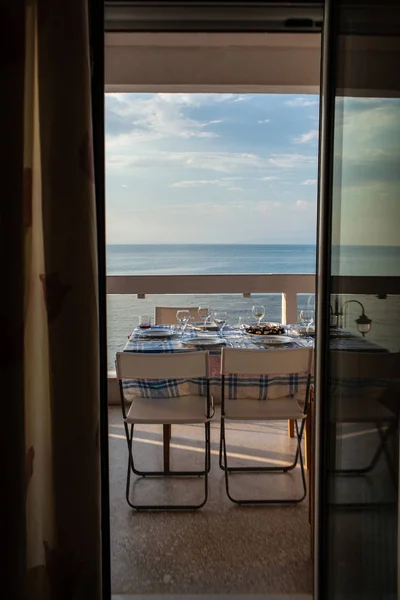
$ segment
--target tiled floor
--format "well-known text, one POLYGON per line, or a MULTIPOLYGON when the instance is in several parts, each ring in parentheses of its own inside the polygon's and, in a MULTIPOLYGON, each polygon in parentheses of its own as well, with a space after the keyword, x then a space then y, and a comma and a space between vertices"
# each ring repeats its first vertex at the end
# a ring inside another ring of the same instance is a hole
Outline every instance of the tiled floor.
MULTIPOLYGON (((112 567, 112 589, 114 594, 166 594, 172 596, 180 594, 250 594, 310 594, 312 584, 312 567, 310 555, 310 535, 307 500, 296 506, 237 507, 228 500, 225 493, 223 474, 218 465, 219 418, 212 423, 212 466, 210 476, 209 499, 204 508, 194 513, 138 513, 129 508, 125 500, 125 485, 127 462, 127 449, 119 406, 110 408, 110 468, 112 567)), ((269 461, 276 465, 289 460, 295 453, 295 441, 287 437, 287 423, 263 424, 245 424, 237 422, 229 432, 230 450, 237 464, 248 464, 252 460, 261 465, 269 461)), ((157 502, 194 501, 202 492, 202 479, 169 480, 141 480, 131 487, 137 501, 157 502)), ((291 495, 300 493, 300 472, 298 468, 293 473, 262 475, 235 475, 231 491, 256 496, 291 495)), ((201 468, 203 429, 198 426, 175 426, 172 431, 172 468, 201 468)), ((161 427, 143 427, 137 430, 136 459, 140 468, 162 468, 162 444, 161 427)))

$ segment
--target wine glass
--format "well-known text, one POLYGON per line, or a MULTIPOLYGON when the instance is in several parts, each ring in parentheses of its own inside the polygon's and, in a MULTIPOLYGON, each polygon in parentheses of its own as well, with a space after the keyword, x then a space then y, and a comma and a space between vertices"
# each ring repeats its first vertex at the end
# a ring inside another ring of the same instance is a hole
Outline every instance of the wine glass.
POLYGON ((201 306, 200 306, 198 310, 198 313, 200 318, 203 322, 203 332, 207 332, 206 327, 207 322, 210 317, 210 311, 209 307, 201 306))
POLYGON ((228 317, 227 312, 223 311, 219 311, 214 313, 214 321, 217 326, 219 331, 219 334, 222 338, 222 333, 225 325, 226 325, 228 317))
POLYGON ((265 307, 262 305, 254 305, 252 308, 252 312, 254 316, 254 317, 258 319, 258 326, 260 326, 262 318, 264 317, 265 313, 265 307))
POLYGON ((182 309, 177 311, 176 316, 177 322, 180 323, 181 327, 182 334, 184 333, 186 326, 190 319, 190 311, 185 309, 182 309))
POLYGON ((243 316, 239 316, 238 323, 238 328, 241 333, 243 333, 245 327, 248 323, 248 318, 247 318, 243 316))
POLYGON ((312 324, 314 320, 314 311, 309 309, 305 309, 300 312, 300 318, 301 322, 305 325, 307 325, 306 330, 306 335, 308 335, 309 329, 312 324))

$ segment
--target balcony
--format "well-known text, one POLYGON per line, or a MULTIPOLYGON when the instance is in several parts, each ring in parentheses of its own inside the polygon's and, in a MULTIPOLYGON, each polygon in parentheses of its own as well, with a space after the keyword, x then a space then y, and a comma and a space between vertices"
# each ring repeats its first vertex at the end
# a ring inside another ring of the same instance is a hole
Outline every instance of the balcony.
MULTIPOLYGON (((272 593, 311 593, 312 572, 310 550, 310 531, 308 519, 308 499, 295 509, 274 508, 274 518, 260 521, 261 512, 256 507, 242 512, 235 509, 225 495, 223 473, 218 466, 219 428, 218 409, 211 428, 211 464, 209 500, 203 510, 195 514, 132 514, 125 501, 126 443, 121 417, 119 394, 114 371, 109 370, 110 474, 112 553, 112 581, 114 593, 165 594, 206 593, 262 593, 266 590, 272 593), (268 556, 267 566, 260 558, 264 553, 268 556), (160 577, 154 577, 155 564, 160 577)), ((274 317, 284 323, 297 322, 299 307, 306 303, 309 295, 314 293, 315 275, 276 274, 229 275, 181 275, 107 276, 107 294, 129 296, 131 300, 127 325, 122 327, 120 338, 113 340, 109 352, 121 350, 135 322, 131 311, 152 313, 162 294, 162 305, 179 305, 182 297, 192 296, 191 305, 196 305, 199 297, 207 297, 213 307, 220 297, 231 297, 230 306, 241 305, 254 303, 253 294, 269 294, 268 305, 273 297, 274 317)), ((289 437, 286 423, 252 425, 238 422, 235 427, 231 458, 242 466, 254 461, 261 466, 269 461, 279 464, 288 459, 295 449, 296 441, 289 437)), ((171 441, 171 463, 175 469, 189 464, 190 468, 197 469, 201 458, 201 429, 197 426, 174 426, 171 441)), ((175 502, 175 495, 184 502, 191 502, 203 483, 175 481, 138 482, 136 489, 140 501, 152 501, 151 494, 166 495, 175 502)), ((161 468, 163 439, 161 427, 140 425, 137 429, 136 455, 138 460, 161 468)), ((296 469, 289 482, 278 483, 276 490, 284 495, 297 480, 300 486, 300 470, 296 469)), ((260 479, 245 474, 246 486, 257 495, 260 479)), ((114 316, 109 307, 109 320, 114 316)))
MULTIPOLYGON (((140 514, 138 519, 126 506, 124 494, 126 467, 126 446, 114 373, 109 372, 110 470, 112 552, 112 578, 114 593, 170 594, 175 595, 188 593, 211 594, 311 593, 312 569, 310 550, 309 497, 296 508, 242 509, 234 508, 225 495, 223 475, 218 466, 219 429, 218 410, 211 431, 212 462, 209 501, 199 514, 140 514), (160 577, 153 577, 155 564, 160 577)), ((129 295, 140 313, 142 301, 146 312, 162 298, 162 304, 179 305, 176 296, 193 296, 192 305, 196 305, 198 296, 207 295, 211 299, 231 295, 239 305, 246 301, 252 306, 254 294, 268 294, 275 298, 274 318, 284 323, 297 322, 299 309, 306 304, 308 296, 314 293, 315 277, 310 274, 237 274, 231 275, 196 275, 108 276, 108 294, 129 295)), ((333 278, 333 292, 339 294, 340 303, 356 298, 361 300, 374 323, 367 337, 390 351, 395 351, 393 329, 398 327, 399 287, 395 277, 349 277, 333 278), (379 318, 386 310, 394 316, 392 322, 379 318)), ((278 465, 292 454, 295 443, 288 435, 286 423, 250 425, 238 422, 232 435, 231 457, 242 465, 248 465, 250 460, 261 464, 272 460, 278 465)), ((171 443, 171 459, 175 467, 181 467, 183 461, 189 462, 190 468, 197 468, 200 457, 200 433, 198 427, 176 427, 173 431, 171 443)), ((137 433, 137 459, 151 462, 156 469, 161 466, 163 441, 161 428, 141 426, 137 433)), ((337 435, 353 457, 363 456, 377 430, 364 425, 344 424, 337 435)), ((188 501, 193 500, 187 494, 196 494, 196 489, 185 487, 185 482, 152 482, 156 487, 147 488, 139 483, 136 489, 143 501, 152 494, 165 495, 170 499, 176 494, 188 501)), ((349 304, 345 326, 356 333, 357 304, 349 304)), ((241 483, 256 494, 265 481, 245 475, 241 483)), ((122 347, 135 321, 130 313, 121 340, 122 347)), ((273 478, 274 490, 285 493, 286 482, 273 478)), ((375 475, 384 479, 386 473, 383 461, 375 475)), ((289 484, 300 481, 300 472, 296 469, 289 484)))

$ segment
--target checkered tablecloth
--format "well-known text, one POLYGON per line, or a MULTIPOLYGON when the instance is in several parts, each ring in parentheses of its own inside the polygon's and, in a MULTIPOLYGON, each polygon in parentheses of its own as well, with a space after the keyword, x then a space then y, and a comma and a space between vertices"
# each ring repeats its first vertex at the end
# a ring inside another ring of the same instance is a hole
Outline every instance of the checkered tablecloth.
MULTIPOLYGON (((304 396, 304 388, 307 379, 306 375, 299 374, 293 375, 281 375, 277 374, 272 376, 240 376, 232 375, 226 376, 225 386, 227 398, 254 398, 262 400, 269 398, 277 398, 289 395, 299 395, 304 396)), ((221 341, 221 346, 205 348, 209 351, 209 369, 211 393, 215 397, 219 398, 221 385, 220 368, 221 347, 248 348, 264 351, 270 351, 283 348, 295 348, 308 344, 304 339, 293 339, 291 343, 277 346, 267 346, 267 338, 264 345, 243 334, 237 328, 225 327, 221 341)), ((200 379, 170 380, 160 380, 136 379, 123 381, 124 394, 127 400, 137 397, 173 397, 191 394, 205 395, 205 381, 200 379)), ((172 329, 177 334, 173 337, 162 339, 150 339, 144 340, 137 329, 132 332, 124 349, 125 352, 171 353, 205 349, 201 347, 194 348, 181 342, 190 342, 190 338, 199 336, 199 331, 193 328, 188 328, 183 336, 177 328, 165 326, 166 329, 172 329)))
MULTIPOLYGON (((261 400, 272 399, 290 395, 303 398, 307 378, 305 374, 289 375, 277 375, 264 376, 228 375, 225 380, 225 393, 227 398, 253 398, 261 400)), ((244 334, 236 328, 225 327, 221 341, 221 346, 205 348, 209 351, 209 371, 211 392, 214 398, 220 398, 221 387, 220 368, 221 347, 247 348, 262 351, 278 351, 282 348, 293 348, 305 346, 313 346, 313 341, 302 337, 292 338, 291 343, 277 346, 268 346, 268 338, 265 339, 265 345, 244 334)), ((191 394, 206 395, 206 381, 202 379, 172 379, 166 380, 130 379, 123 381, 124 397, 129 401, 137 397, 177 397, 191 394)), ((184 352, 205 349, 200 347, 195 348, 181 342, 190 342, 190 338, 199 336, 199 331, 189 326, 183 336, 178 328, 173 326, 158 326, 172 331, 176 334, 171 338, 159 339, 144 339, 140 335, 140 330, 136 329, 131 333, 124 349, 125 352, 169 353, 184 352)), ((331 339, 331 349, 335 350, 376 352, 382 349, 364 338, 349 336, 331 339)), ((354 386, 354 381, 348 385, 354 386)))

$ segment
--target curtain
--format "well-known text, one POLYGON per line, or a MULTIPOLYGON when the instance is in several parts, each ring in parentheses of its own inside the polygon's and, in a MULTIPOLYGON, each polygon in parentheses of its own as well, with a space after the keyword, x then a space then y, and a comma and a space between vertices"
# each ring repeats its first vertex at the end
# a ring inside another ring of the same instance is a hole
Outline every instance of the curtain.
POLYGON ((24 58, 13 62, 13 74, 19 69, 23 98, 20 128, 15 127, 15 135, 21 134, 21 157, 13 153, 14 193, 7 215, 16 253, 1 261, 15 259, 16 276, 12 271, 7 293, 11 319, 1 321, 8 346, 2 357, 2 368, 11 367, 16 385, 13 389, 13 417, 25 438, 12 437, 13 491, 18 491, 18 482, 23 476, 24 512, 8 527, 25 546, 11 557, 23 566, 12 597, 46 600, 101 599, 100 477, 99 440, 99 334, 96 214, 92 144, 90 57, 87 2, 83 0, 27 0, 20 14, 24 24, 12 22, 18 15, 13 6, 10 10, 8 24, 19 26, 24 35, 24 58), (17 457, 24 454, 23 464, 17 457))

